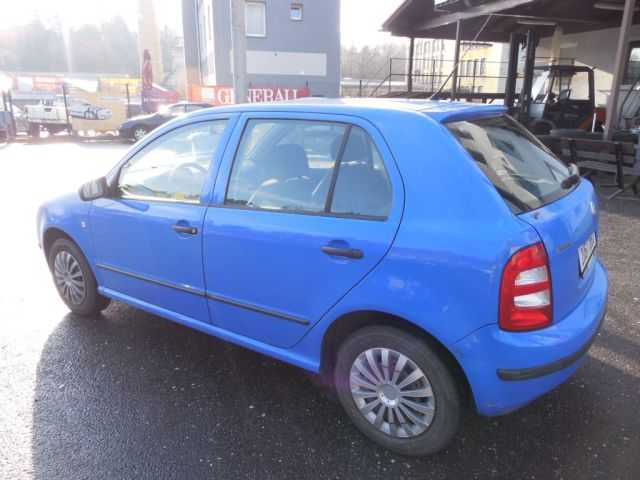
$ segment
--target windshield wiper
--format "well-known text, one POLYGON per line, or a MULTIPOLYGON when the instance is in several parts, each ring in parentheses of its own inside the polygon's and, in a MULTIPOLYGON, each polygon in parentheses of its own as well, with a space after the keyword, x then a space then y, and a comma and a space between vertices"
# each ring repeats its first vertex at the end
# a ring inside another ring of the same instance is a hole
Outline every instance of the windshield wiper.
POLYGON ((579 183, 581 178, 579 172, 579 166, 574 163, 570 163, 569 168, 570 176, 564 179, 561 183, 561 187, 564 189, 570 189, 575 185, 579 183))

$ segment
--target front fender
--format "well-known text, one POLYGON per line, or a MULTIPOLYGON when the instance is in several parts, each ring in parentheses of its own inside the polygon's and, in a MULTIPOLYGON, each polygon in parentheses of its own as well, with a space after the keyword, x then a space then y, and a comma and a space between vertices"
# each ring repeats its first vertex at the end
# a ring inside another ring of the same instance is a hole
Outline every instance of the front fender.
POLYGON ((81 200, 77 192, 74 192, 48 202, 40 207, 37 218, 38 242, 41 248, 45 248, 45 239, 47 234, 50 230, 55 229, 60 231, 72 239, 79 247, 82 251, 92 267, 93 267, 91 260, 93 256, 92 245, 89 228, 89 220, 91 207, 92 203, 81 200))

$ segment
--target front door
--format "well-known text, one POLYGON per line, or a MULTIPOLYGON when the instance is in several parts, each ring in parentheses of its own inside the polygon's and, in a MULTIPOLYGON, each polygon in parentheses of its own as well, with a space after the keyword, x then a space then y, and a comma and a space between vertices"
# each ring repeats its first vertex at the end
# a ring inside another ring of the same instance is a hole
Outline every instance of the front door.
POLYGON ((107 292, 125 301, 130 299, 140 306, 172 316, 178 315, 207 323, 209 318, 204 292, 204 281, 202 265, 202 230, 206 207, 201 202, 201 197, 212 184, 211 180, 222 137, 228 120, 218 119, 179 127, 154 140, 138 152, 123 165, 118 176, 118 192, 115 198, 98 199, 94 202, 91 214, 91 228, 99 283, 107 292))
POLYGON ((394 163, 378 132, 365 121, 330 115, 255 115, 243 118, 234 134, 239 147, 225 155, 215 189, 214 204, 207 211, 204 228, 204 264, 209 306, 214 324, 237 334, 280 347, 290 347, 381 260, 390 246, 398 226, 402 208, 402 185, 394 163))

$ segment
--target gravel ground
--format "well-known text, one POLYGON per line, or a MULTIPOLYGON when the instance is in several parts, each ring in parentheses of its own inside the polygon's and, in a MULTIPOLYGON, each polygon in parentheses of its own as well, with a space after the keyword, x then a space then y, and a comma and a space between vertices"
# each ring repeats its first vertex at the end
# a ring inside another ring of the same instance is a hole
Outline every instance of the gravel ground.
POLYGON ((75 189, 82 181, 102 174, 122 154, 124 146, 99 144, 12 145, 0 148, 0 212, 3 219, 0 264, 0 479, 257 478, 445 478, 640 479, 640 417, 636 409, 640 388, 640 201, 622 200, 602 203, 600 255, 611 275, 608 320, 585 361, 572 380, 518 412, 494 420, 470 415, 456 440, 446 451, 425 459, 406 459, 374 446, 356 431, 339 407, 314 386, 309 376, 297 369, 120 304, 113 304, 100 318, 84 320, 70 316, 57 297, 35 242, 34 211, 40 202, 54 194, 75 189))

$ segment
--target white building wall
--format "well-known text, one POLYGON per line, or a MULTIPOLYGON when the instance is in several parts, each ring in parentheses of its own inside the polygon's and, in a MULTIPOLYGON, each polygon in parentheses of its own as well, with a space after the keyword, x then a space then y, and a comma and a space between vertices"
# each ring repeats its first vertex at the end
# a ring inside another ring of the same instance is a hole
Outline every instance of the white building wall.
MULTIPOLYGON (((562 37, 560 58, 574 58, 577 65, 586 65, 595 69, 595 74, 596 106, 605 106, 611 87, 619 32, 618 28, 575 34, 566 34, 562 37)), ((546 38, 541 40, 537 56, 550 56, 551 38, 546 38)), ((630 37, 630 42, 640 40, 640 25, 634 25, 630 37)))

